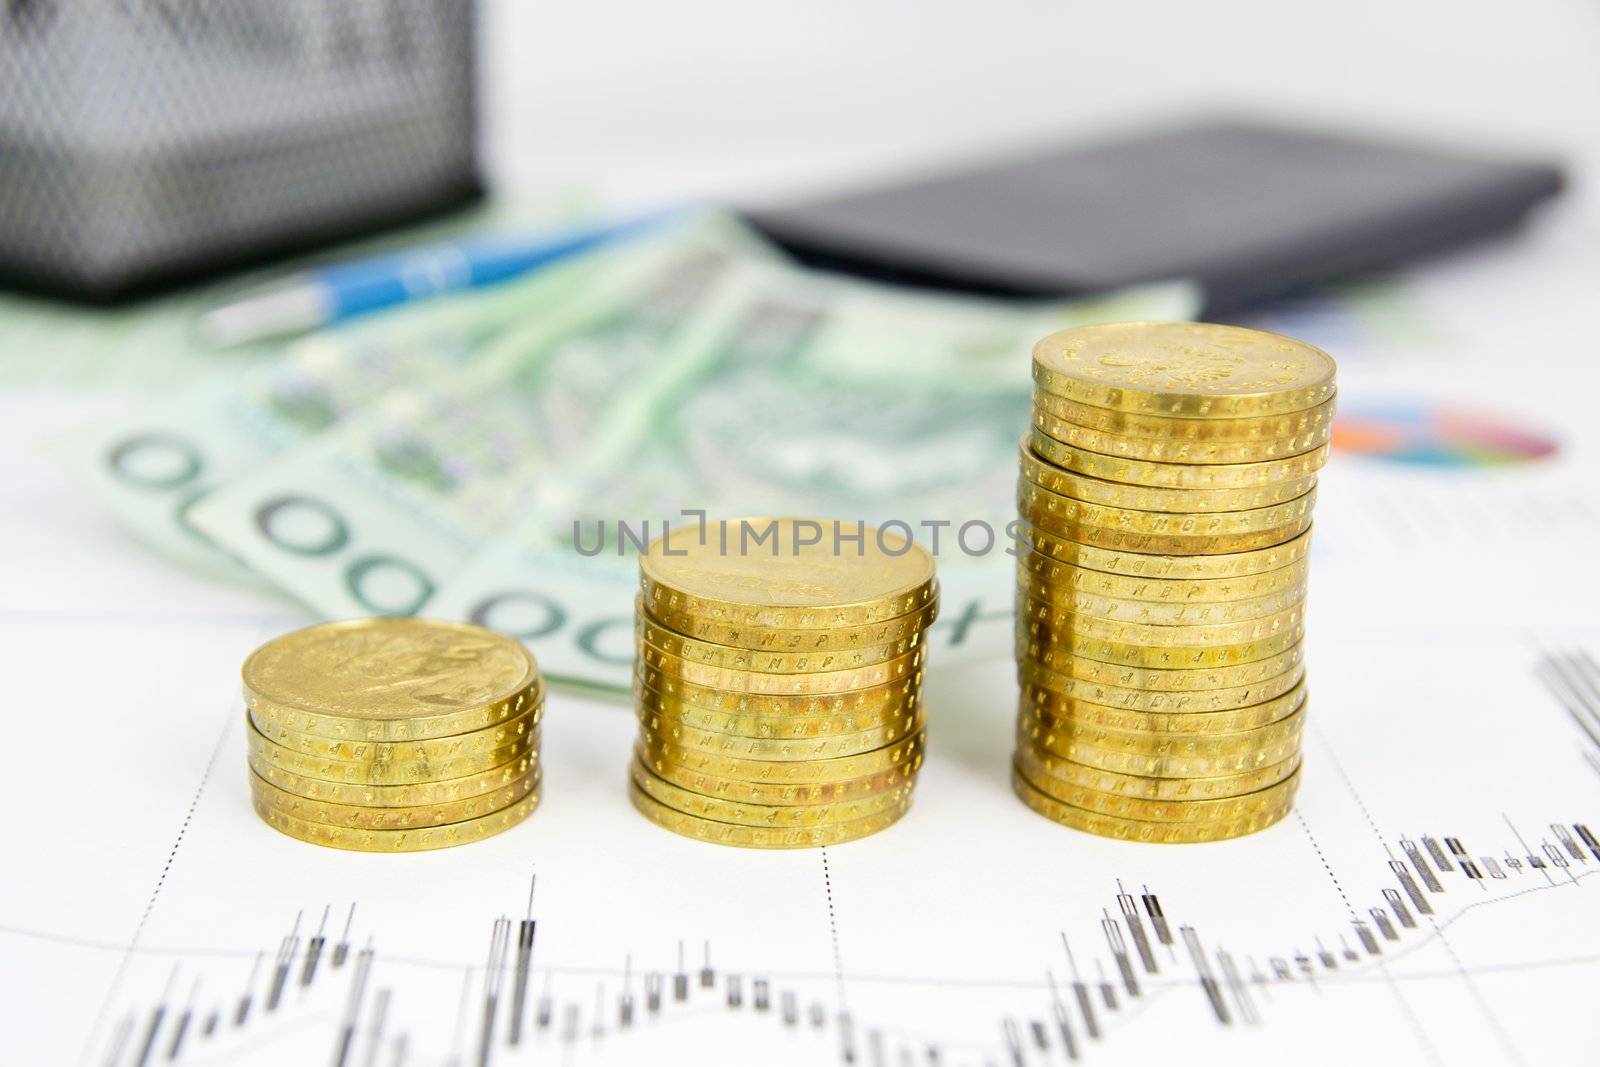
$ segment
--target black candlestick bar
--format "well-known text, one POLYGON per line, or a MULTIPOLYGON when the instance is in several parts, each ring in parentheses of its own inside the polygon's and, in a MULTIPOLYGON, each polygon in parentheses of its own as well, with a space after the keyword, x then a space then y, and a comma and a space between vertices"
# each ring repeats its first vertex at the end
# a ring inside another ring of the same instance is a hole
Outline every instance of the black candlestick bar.
POLYGON ((180 1054, 184 1040, 190 1028, 194 1012, 194 1006, 198 993, 199 981, 197 978, 191 988, 190 996, 178 1018, 175 1024, 172 1037, 168 1045, 167 1058, 170 1061, 176 1060, 180 1054))
POLYGON ((517 954, 508 1035, 508 1043, 514 1047, 520 1043, 525 1015, 528 990, 531 974, 531 964, 536 932, 536 921, 529 917, 520 921, 518 929, 517 954))
MULTIPOLYGON (((1404 861, 1390 860, 1390 866, 1417 911, 1423 914, 1431 914, 1431 905, 1418 887, 1404 861)), ((1430 888, 1440 884, 1418 855, 1413 861, 1413 868, 1421 872, 1425 882, 1430 883, 1430 888)), ((1443 891, 1441 887, 1437 891, 1443 891)))
POLYGON ((258 952, 256 956, 245 988, 241 995, 236 1007, 233 1018, 233 1026, 238 1027, 243 1026, 248 1018, 251 1010, 253 996, 252 992, 259 970, 264 958, 264 953, 258 952))
POLYGON ((1136 950, 1147 974, 1157 974, 1157 966, 1134 898, 1125 892, 1121 892, 1119 883, 1118 903, 1136 950))
POLYGON ((1226 952, 1219 949, 1216 954, 1217 960, 1229 989, 1232 993, 1242 1015, 1249 1026, 1259 1024, 1260 1018, 1249 991, 1245 987, 1233 958, 1226 952))
POLYGON ((1066 1005, 1057 998, 1052 1007, 1058 1033, 1064 1050, 1068 1058, 1075 1061, 1079 1058, 1079 1050, 1075 1035, 1071 1025, 1066 1005))
POLYGON ((1130 997, 1136 997, 1140 995, 1139 983, 1131 964, 1131 960, 1122 934, 1120 925, 1103 910, 1102 926, 1115 962, 1123 980, 1124 985, 1130 997))
POLYGON ((635 1004, 631 983, 631 955, 627 955, 625 961, 622 990, 618 1002, 618 1023, 620 1029, 630 1028, 633 1020, 635 1004))
POLYGON ((1438 879, 1428 861, 1414 842, 1402 839, 1401 844, 1411 862, 1413 868, 1424 884, 1430 891, 1438 893, 1444 891, 1444 887, 1438 879))
POLYGON ((1579 847, 1573 836, 1563 824, 1552 824, 1551 828, 1562 845, 1573 859, 1586 863, 1588 858, 1579 847))
POLYGON ((1007 1052, 1008 1058, 1013 1067, 1024 1067, 1020 1036, 1017 1025, 1014 1019, 1008 1017, 1003 1020, 1002 1033, 1007 1052))
POLYGON ((483 1002, 481 1008, 481 1022, 476 1061, 479 1067, 487 1067, 490 1061, 495 1023, 509 950, 511 923, 510 918, 502 917, 494 922, 484 976, 483 1002))
POLYGON ((367 1054, 364 1067, 375 1067, 377 1055, 383 1041, 391 995, 391 989, 381 988, 375 993, 371 1022, 367 1029, 367 1054))
POLYGON ((298 929, 303 913, 297 913, 295 923, 290 933, 281 940, 276 960, 266 1003, 266 1011, 271 1012, 277 1009, 288 978, 291 965, 298 949, 298 929))
POLYGON ((350 934, 356 905, 352 902, 348 911, 342 934, 331 955, 330 964, 332 968, 337 969, 343 966, 348 957, 350 948, 350 934))
POLYGON ((1170 947, 1174 944, 1172 935, 1159 901, 1146 887, 1141 898, 1158 939, 1164 946, 1170 947))
POLYGON ((1224 1025, 1231 1025, 1231 1016, 1222 997, 1220 988, 1200 944, 1197 933, 1192 926, 1180 926, 1180 934, 1190 955, 1192 963, 1200 979, 1201 985, 1220 1023, 1224 1025))
POLYGON ((1440 873, 1451 873, 1452 867, 1438 840, 1430 836, 1424 835, 1423 844, 1429 855, 1437 866, 1440 873))
POLYGON ((364 993, 373 958, 373 949, 369 946, 358 953, 344 1014, 338 1033, 332 1067, 346 1067, 354 1040, 364 993))
POLYGON ((646 1011, 652 1015, 658 1014, 661 1009, 662 1003, 663 975, 658 972, 650 972, 645 977, 646 1003, 646 1011))

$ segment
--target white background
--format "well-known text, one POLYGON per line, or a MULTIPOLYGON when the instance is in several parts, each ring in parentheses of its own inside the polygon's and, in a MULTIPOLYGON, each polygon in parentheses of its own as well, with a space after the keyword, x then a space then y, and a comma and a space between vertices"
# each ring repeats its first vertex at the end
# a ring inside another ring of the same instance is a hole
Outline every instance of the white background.
POLYGON ((1485 0, 1344 0, 1338 3, 991 0, 965 3, 906 0, 818 0, 814 2, 501 0, 485 5, 483 43, 489 157, 493 173, 508 182, 598 179, 630 199, 712 194, 739 197, 807 189, 981 151, 1215 109, 1227 109, 1566 157, 1583 170, 1595 165, 1600 143, 1600 8, 1588 0, 1532 0, 1514 5, 1485 0))

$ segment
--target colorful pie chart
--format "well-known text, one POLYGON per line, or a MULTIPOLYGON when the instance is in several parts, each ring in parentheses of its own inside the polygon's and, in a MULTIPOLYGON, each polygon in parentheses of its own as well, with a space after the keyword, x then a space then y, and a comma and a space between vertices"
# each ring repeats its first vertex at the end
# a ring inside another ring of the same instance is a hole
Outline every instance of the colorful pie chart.
POLYGON ((1558 442, 1547 434, 1483 412, 1435 404, 1397 403, 1354 407, 1339 412, 1331 441, 1336 450, 1405 464, 1440 467, 1482 467, 1526 463, 1550 457, 1558 451, 1558 442))

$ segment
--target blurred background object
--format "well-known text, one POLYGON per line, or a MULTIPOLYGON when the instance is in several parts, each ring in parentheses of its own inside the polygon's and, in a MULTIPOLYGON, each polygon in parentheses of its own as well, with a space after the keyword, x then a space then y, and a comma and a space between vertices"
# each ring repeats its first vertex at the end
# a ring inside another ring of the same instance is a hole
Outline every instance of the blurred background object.
POLYGON ((1198 121, 972 165, 949 172, 755 213, 754 224, 807 264, 944 288, 1017 295, 1091 293, 1181 277, 1199 283, 1209 317, 1234 312, 1324 283, 1379 270, 1508 229, 1561 187, 1561 173, 1554 165, 1503 161, 1395 142, 1238 120, 1198 121))
POLYGON ((138 0, 109 4, 53 0, 10 0, 0 7, 0 268, 13 282, 78 297, 106 298, 426 216, 478 196, 474 4, 469 0, 248 0, 138 0))

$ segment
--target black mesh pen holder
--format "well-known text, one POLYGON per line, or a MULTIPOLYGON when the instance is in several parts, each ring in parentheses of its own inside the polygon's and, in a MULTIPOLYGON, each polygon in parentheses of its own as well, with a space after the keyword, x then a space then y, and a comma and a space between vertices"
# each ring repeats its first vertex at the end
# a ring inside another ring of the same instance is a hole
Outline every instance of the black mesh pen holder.
POLYGON ((473 0, 0 0, 0 274, 11 283, 87 299, 108 299, 254 262, 446 209, 477 196, 473 0))

